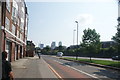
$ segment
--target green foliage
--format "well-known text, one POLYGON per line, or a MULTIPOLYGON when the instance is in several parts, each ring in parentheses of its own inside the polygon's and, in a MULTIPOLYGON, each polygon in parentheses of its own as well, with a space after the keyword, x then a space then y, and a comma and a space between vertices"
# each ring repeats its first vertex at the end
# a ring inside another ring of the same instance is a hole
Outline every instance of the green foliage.
POLYGON ((93 53, 97 53, 99 50, 101 45, 100 44, 100 36, 97 32, 96 34, 96 30, 94 28, 93 30, 89 28, 87 30, 86 28, 83 32, 84 34, 82 38, 82 42, 81 46, 86 48, 88 54, 89 52, 90 54, 93 53))
POLYGON ((107 48, 101 48, 99 52, 99 56, 98 54, 99 57, 111 58, 112 56, 116 56, 117 55, 116 48, 114 47, 111 47, 107 48))
POLYGON ((118 18, 119 24, 117 26, 117 34, 116 32, 115 36, 112 37, 112 41, 113 39, 117 44, 116 48, 117 50, 117 54, 118 52, 120 56, 120 17, 118 18))
POLYGON ((86 30, 85 28, 84 32, 83 30, 84 34, 82 38, 82 41, 85 46, 88 46, 92 44, 93 45, 95 45, 99 43, 100 41, 100 36, 97 32, 96 34, 96 30, 94 28, 93 30, 89 28, 86 30))
POLYGON ((49 54, 51 50, 52 49, 48 46, 47 46, 43 48, 42 53, 45 54, 49 54))
POLYGON ((117 34, 116 32, 115 37, 114 35, 112 39, 116 42, 117 42, 118 45, 120 45, 120 25, 118 25, 117 28, 117 34))

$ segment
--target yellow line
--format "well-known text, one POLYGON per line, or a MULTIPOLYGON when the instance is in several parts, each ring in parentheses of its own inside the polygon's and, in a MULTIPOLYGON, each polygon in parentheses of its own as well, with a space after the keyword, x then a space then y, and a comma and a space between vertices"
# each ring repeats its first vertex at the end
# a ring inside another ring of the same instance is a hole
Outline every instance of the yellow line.
POLYGON ((52 67, 48 64, 48 66, 55 74, 60 80, 64 80, 62 78, 52 67))

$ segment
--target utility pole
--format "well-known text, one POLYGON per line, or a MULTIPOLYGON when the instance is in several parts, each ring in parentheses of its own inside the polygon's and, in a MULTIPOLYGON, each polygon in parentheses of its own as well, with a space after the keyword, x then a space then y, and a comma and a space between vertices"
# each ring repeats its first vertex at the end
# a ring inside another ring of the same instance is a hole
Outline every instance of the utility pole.
POLYGON ((74 21, 77 23, 77 48, 76 57, 76 61, 78 58, 78 21, 74 21))

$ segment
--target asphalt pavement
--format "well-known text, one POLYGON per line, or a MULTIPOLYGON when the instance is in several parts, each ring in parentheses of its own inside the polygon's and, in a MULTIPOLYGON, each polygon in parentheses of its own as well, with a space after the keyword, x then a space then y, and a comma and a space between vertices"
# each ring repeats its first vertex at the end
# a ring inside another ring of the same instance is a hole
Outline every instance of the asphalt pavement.
MULTIPOLYGON (((120 80, 120 72, 116 70, 110 69, 107 68, 94 66, 86 64, 73 62, 74 61, 70 61, 59 59, 59 57, 51 56, 42 56, 44 60, 52 66, 58 73, 60 75, 64 78, 64 77, 67 78, 76 76, 75 74, 78 74, 74 71, 80 72, 78 73, 83 73, 79 75, 82 75, 83 74, 92 78, 92 79, 96 79, 100 80, 98 79, 103 80, 120 80), (74 70, 76 71, 68 70, 69 68, 73 69, 74 70), (70 75, 70 73, 74 74, 73 75, 70 75), (64 68, 61 68, 62 66, 64 68), (61 69, 59 70, 60 67, 61 69), (68 72, 69 71, 70 71, 72 72, 68 72)), ((77 77, 79 77, 78 75, 77 77)), ((88 78, 87 76, 86 78, 88 78)))
POLYGON ((11 63, 14 75, 14 77, 15 79, 20 78, 21 79, 26 78, 27 79, 28 78, 29 79, 31 78, 34 79, 32 78, 37 79, 52 78, 56 78, 57 80, 57 77, 54 72, 50 69, 48 65, 42 58, 40 59, 36 56, 32 57, 28 57, 21 59, 15 61, 11 63))

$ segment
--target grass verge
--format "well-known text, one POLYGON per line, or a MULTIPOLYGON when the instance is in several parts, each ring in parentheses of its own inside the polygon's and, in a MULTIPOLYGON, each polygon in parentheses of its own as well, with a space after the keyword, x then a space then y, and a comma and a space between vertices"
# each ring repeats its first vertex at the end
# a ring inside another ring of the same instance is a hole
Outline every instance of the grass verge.
MULTIPOLYGON (((90 62, 90 59, 78 59, 78 61, 82 61, 92 63, 104 65, 109 66, 120 68, 120 61, 113 61, 101 60, 96 60, 92 59, 90 62)), ((76 60, 76 58, 74 58, 64 57, 63 59, 76 60)))

